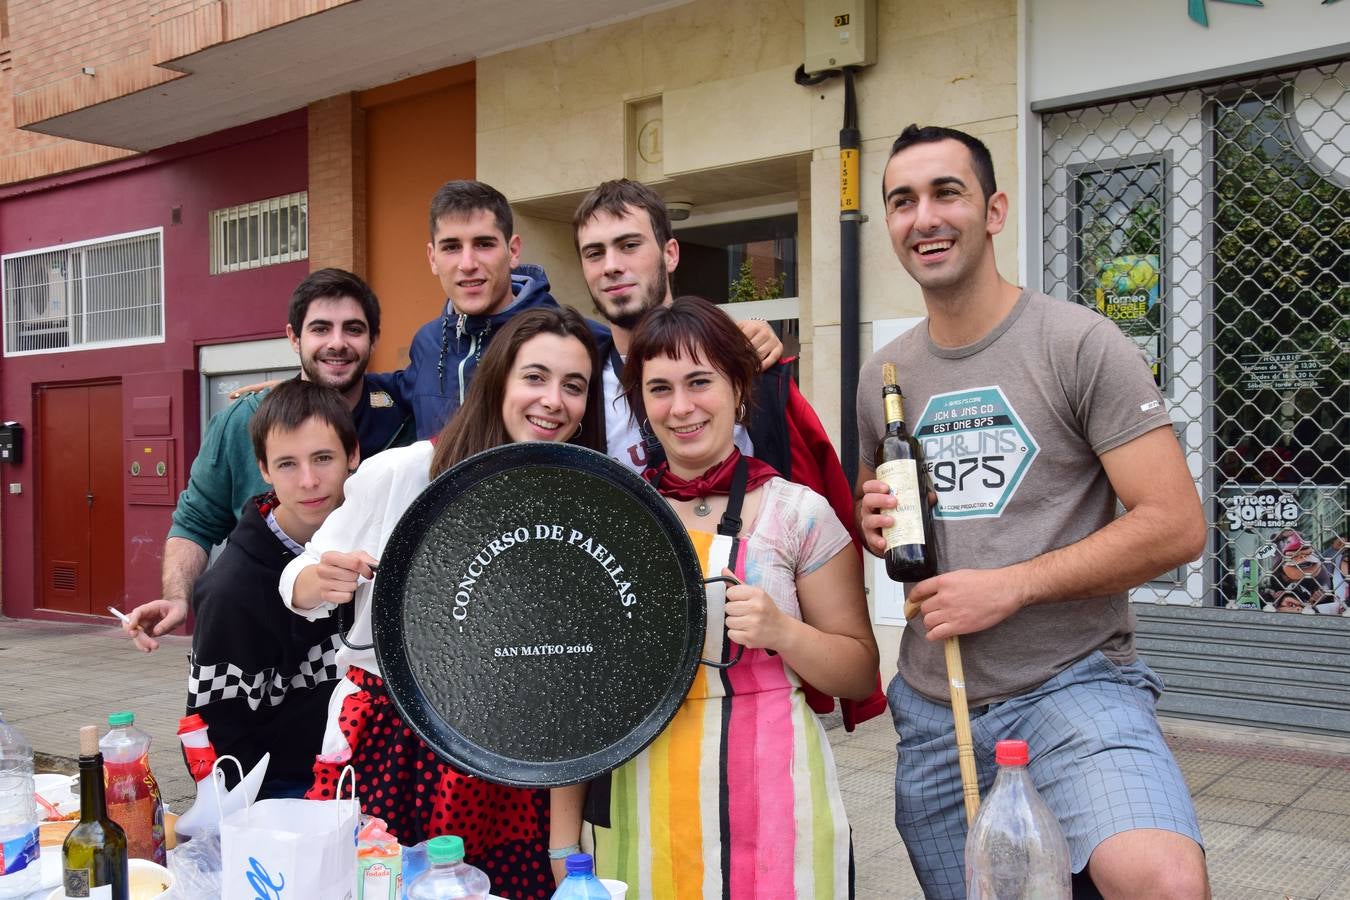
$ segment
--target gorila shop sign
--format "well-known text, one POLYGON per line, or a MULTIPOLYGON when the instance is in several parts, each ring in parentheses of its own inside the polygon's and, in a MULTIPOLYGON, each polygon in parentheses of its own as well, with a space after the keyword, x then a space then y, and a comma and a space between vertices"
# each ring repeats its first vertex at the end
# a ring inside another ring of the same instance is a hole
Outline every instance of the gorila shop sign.
MULTIPOLYGON (((625 568, 603 543, 575 528, 557 524, 536 524, 507 530, 492 538, 471 558, 458 582, 450 614, 461 623, 468 618, 475 591, 490 566, 496 564, 498 559, 515 547, 522 547, 531 541, 551 541, 566 545, 588 556, 597 562, 614 587, 618 606, 631 608, 637 601, 631 581, 625 578, 625 568)), ((507 655, 522 655, 518 652, 507 655)))

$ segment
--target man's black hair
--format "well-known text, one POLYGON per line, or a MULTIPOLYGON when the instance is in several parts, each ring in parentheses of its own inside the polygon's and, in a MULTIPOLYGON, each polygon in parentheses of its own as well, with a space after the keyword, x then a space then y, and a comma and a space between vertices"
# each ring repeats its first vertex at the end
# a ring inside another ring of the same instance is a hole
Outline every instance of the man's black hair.
MULTIPOLYGON (((989 149, 981 140, 960 130, 939 126, 920 126, 912 123, 904 129, 894 142, 891 148, 888 161, 902 151, 917 144, 940 142, 944 140, 955 140, 964 145, 970 153, 973 170, 980 184, 986 204, 997 190, 993 163, 989 149)), ((883 196, 886 191, 883 181, 883 196)))
POLYGON ((296 288, 289 302, 288 321, 294 334, 300 336, 309 306, 315 299, 337 299, 349 297, 358 302, 362 309, 372 339, 377 338, 380 332, 380 308, 378 299, 370 287, 359 277, 347 271, 336 268, 323 268, 309 274, 296 288))

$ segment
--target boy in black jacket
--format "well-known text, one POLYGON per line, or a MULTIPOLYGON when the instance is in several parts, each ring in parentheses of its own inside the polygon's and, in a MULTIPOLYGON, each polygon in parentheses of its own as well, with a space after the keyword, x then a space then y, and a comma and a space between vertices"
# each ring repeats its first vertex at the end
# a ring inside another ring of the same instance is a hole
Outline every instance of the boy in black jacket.
POLYGON ((336 668, 337 616, 310 621, 290 613, 279 598, 277 586, 282 569, 296 556, 333 509, 342 504, 344 480, 360 461, 357 437, 349 411, 336 391, 312 382, 296 380, 280 383, 262 402, 250 422, 251 439, 261 474, 273 490, 252 499, 218 560, 195 583, 192 598, 196 618, 188 687, 188 713, 199 713, 208 722, 210 739, 218 754, 236 756, 246 772, 267 752, 271 758, 259 798, 302 795, 312 782, 312 767, 326 724, 328 700, 340 674, 336 668))

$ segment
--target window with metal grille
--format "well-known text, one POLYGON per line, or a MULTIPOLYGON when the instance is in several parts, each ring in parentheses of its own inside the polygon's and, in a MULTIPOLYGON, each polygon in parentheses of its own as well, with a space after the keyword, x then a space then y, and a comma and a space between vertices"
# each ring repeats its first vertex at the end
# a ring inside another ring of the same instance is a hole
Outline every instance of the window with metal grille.
POLYGON ((214 211, 211 215, 211 274, 220 274, 308 258, 307 192, 299 192, 214 211))
POLYGON ((4 332, 5 356, 159 342, 164 338, 163 308, 162 229, 152 230, 3 256, 4 332))
POLYGON ((1146 355, 1156 346, 1159 376, 1209 516, 1212 537, 1201 562, 1183 569, 1175 583, 1157 582, 1135 592, 1135 599, 1316 615, 1350 615, 1350 564, 1346 477, 1350 469, 1350 62, 1343 61, 1220 84, 1043 114, 1043 289, 1100 309, 1140 343, 1146 355))

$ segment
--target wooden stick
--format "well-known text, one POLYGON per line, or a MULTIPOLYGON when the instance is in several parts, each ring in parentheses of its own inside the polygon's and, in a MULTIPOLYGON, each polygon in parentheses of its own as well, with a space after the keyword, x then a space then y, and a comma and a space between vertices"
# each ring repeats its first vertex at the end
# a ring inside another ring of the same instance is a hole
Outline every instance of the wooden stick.
POLYGON ((945 639, 944 646, 960 771, 968 825, 973 824, 980 802, 977 771, 975 761, 959 639, 955 636, 945 639))

